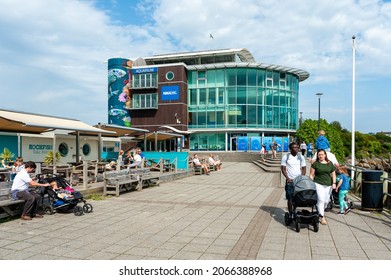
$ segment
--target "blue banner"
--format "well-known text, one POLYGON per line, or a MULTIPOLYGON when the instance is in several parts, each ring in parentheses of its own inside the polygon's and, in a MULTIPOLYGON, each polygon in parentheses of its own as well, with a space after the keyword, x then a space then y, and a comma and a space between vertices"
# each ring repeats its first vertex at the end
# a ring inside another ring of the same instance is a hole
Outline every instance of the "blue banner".
POLYGON ((289 138, 285 138, 287 137, 283 138, 284 140, 283 151, 289 151, 289 142, 288 144, 289 138))
POLYGON ((179 98, 179 86, 177 85, 173 86, 162 86, 161 93, 162 93, 161 100, 167 101, 168 100, 178 100, 179 98))
POLYGON ((159 68, 156 67, 151 67, 147 68, 142 68, 132 69, 132 74, 138 74, 153 73, 157 73, 157 69, 159 68))
POLYGON ((261 137, 251 137, 250 139, 251 146, 250 150, 260 151, 261 147, 261 137))
POLYGON ((278 145, 277 152, 281 152, 283 147, 282 144, 282 137, 274 137, 274 140, 277 144, 278 145))
POLYGON ((240 151, 247 151, 248 149, 248 137, 238 137, 237 150, 240 151))
POLYGON ((270 146, 272 143, 272 137, 264 137, 264 139, 263 143, 266 147, 266 150, 269 151, 271 149, 270 146))

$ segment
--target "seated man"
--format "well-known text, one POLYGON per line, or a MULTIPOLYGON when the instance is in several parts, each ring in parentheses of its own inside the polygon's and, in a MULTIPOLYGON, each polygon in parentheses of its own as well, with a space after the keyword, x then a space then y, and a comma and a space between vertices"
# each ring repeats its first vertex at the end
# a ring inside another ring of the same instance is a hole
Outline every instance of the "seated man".
POLYGON ((217 171, 221 170, 222 166, 221 168, 222 164, 221 161, 216 159, 215 158, 214 154, 210 153, 208 160, 209 165, 213 165, 214 166, 216 171, 217 171))
POLYGON ((123 162, 124 162, 124 165, 128 165, 132 163, 133 162, 133 158, 131 154, 131 151, 127 151, 126 155, 123 162))
POLYGON ((197 154, 194 154, 193 160, 193 164, 196 166, 200 166, 204 171, 206 175, 209 175, 209 169, 205 163, 201 163, 199 159, 197 154))
POLYGON ((43 216, 37 213, 38 206, 41 200, 41 196, 34 191, 30 191, 29 187, 33 188, 45 186, 49 186, 49 183, 42 184, 35 181, 30 177, 29 173, 33 172, 37 166, 33 161, 29 161, 25 163, 25 168, 21 169, 17 174, 14 179, 11 190, 11 195, 12 199, 17 200, 25 200, 25 204, 23 210, 21 218, 23 220, 30 220, 33 218, 42 218, 43 216))
POLYGON ((138 150, 137 148, 133 157, 133 163, 129 164, 130 168, 141 167, 142 161, 141 153, 141 149, 139 147, 138 150))

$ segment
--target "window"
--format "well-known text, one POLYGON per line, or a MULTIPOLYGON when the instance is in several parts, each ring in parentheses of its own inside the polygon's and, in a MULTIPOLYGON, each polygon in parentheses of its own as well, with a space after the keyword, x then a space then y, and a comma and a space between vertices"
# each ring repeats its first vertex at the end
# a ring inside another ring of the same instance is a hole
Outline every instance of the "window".
POLYGON ((205 105, 206 103, 206 90, 204 87, 203 89, 199 89, 199 104, 201 105, 205 105))
POLYGON ((91 149, 89 144, 84 144, 82 148, 83 155, 86 156, 90 154, 91 149))
POLYGON ((266 87, 273 87, 273 72, 268 71, 267 73, 266 71, 266 87))
POLYGON ((157 88, 157 83, 158 85, 157 78, 157 74, 155 73, 147 73, 145 74, 141 74, 133 75, 132 78, 132 88, 157 88))
POLYGON ((60 154, 62 157, 66 157, 68 153, 69 149, 67 144, 66 143, 62 143, 59 145, 59 149, 58 149, 60 154))
POLYGON ((171 71, 170 71, 166 73, 166 79, 170 81, 174 79, 174 73, 171 71))
POLYGON ((189 100, 190 98, 189 103, 191 105, 197 105, 197 90, 195 89, 190 89, 189 91, 190 95, 189 93, 189 100))
POLYGON ((208 104, 213 105, 217 104, 216 103, 216 89, 214 88, 209 88, 208 95, 208 104))
POLYGON ((198 86, 200 87, 204 87, 206 84, 206 71, 198 71, 198 80, 197 78, 198 86))
POLYGON ((132 109, 157 109, 158 107, 158 94, 156 93, 151 93, 147 94, 133 94, 132 103, 132 109))

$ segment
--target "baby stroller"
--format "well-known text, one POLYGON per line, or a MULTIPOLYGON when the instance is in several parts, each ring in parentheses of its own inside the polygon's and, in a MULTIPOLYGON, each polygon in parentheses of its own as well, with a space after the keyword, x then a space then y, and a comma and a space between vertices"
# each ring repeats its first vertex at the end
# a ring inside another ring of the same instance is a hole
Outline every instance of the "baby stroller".
POLYGON ((43 176, 39 174, 35 177, 37 177, 39 183, 50 183, 55 181, 60 189, 62 189, 61 193, 52 189, 51 187, 47 187, 41 188, 42 205, 43 211, 47 214, 51 215, 57 212, 68 212, 72 209, 75 216, 80 216, 86 213, 91 213, 93 209, 93 206, 85 200, 80 192, 74 190, 70 184, 67 180, 54 174, 43 176), (82 207, 77 204, 81 202, 85 203, 82 207), (69 195, 64 195, 66 193, 69 195))
MULTIPOLYGON (((327 206, 327 209, 330 210, 334 207, 339 207, 339 194, 336 190, 332 190, 332 192, 330 196, 330 200, 327 206)), ((352 201, 351 202, 347 195, 345 195, 344 199, 350 209, 353 209, 354 205, 352 201)))
POLYGON ((294 185, 294 192, 292 200, 293 212, 293 217, 292 219, 287 211, 285 214, 285 225, 288 226, 291 221, 294 221, 296 231, 300 233, 301 223, 307 224, 311 224, 314 228, 314 232, 318 232, 319 228, 319 214, 316 208, 317 200, 317 195, 315 183, 307 176, 303 176, 301 175, 296 178, 293 183, 294 185), (311 211, 304 209, 300 211, 297 211, 297 207, 311 207, 311 211))

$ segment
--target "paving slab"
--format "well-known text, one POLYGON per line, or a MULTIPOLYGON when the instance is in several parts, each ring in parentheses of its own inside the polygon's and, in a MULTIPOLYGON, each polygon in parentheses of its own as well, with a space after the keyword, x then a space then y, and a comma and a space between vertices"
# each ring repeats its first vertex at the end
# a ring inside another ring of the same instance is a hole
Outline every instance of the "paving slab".
MULTIPOLYGON (((47 215, 42 219, 27 221, 15 219, 0 224, 0 260, 49 260, 53 259, 66 260, 70 259, 83 260, 158 260, 341 260, 391 260, 391 218, 387 212, 366 212, 356 209, 344 216, 337 215, 338 208, 325 213, 329 225, 321 225, 317 233, 305 224, 298 233, 293 226, 284 226, 284 215, 286 211, 286 202, 280 172, 268 173, 252 163, 225 162, 223 170, 212 172, 210 176, 202 175, 195 175, 161 183, 160 187, 149 187, 140 192, 123 193, 118 197, 108 197, 103 200, 89 201, 94 207, 94 212, 77 217, 72 213, 47 215)), ((356 197, 355 204, 359 206, 360 202, 356 197)))

